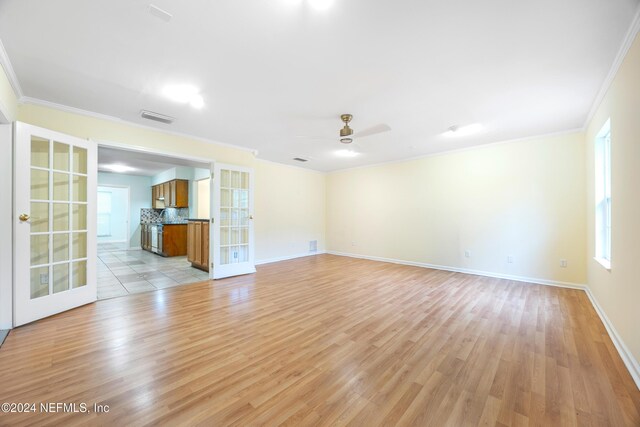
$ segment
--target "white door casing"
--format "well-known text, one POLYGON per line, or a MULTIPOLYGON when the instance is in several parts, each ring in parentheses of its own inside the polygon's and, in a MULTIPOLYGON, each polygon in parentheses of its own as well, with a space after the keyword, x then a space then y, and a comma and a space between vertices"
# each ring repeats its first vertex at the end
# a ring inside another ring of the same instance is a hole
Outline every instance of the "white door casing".
POLYGON ((14 142, 14 325, 18 326, 95 301, 97 294, 96 261, 97 257, 96 228, 97 162, 97 145, 91 141, 22 123, 16 123, 14 142))

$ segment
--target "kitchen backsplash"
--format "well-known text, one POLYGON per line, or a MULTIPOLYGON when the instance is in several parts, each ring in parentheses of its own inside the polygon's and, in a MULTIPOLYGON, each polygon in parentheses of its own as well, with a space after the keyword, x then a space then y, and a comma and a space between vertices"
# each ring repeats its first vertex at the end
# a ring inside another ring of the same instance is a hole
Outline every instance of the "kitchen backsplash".
POLYGON ((189 208, 168 208, 162 209, 142 208, 140 215, 140 223, 178 222, 185 221, 189 218, 189 208), (163 210, 165 214, 162 214, 163 210))

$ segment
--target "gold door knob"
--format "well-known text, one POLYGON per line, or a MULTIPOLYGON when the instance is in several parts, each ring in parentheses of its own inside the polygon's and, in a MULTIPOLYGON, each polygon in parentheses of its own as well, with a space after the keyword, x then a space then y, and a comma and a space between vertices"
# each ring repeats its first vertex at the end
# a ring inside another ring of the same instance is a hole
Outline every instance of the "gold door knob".
POLYGON ((22 222, 25 222, 29 220, 30 218, 31 217, 27 214, 22 214, 19 216, 19 220, 22 222))

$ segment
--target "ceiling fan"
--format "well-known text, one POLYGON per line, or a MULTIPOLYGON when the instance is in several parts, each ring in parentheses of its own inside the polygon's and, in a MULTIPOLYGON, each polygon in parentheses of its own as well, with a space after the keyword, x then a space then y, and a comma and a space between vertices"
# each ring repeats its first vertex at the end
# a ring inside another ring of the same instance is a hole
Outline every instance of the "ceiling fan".
POLYGON ((352 143, 354 139, 358 139, 377 134, 386 132, 391 130, 390 126, 386 124, 381 124, 371 127, 359 132, 354 133, 354 131, 349 125, 353 117, 351 114, 342 114, 340 118, 344 124, 344 128, 340 129, 339 135, 340 135, 339 141, 344 144, 348 144, 352 143))

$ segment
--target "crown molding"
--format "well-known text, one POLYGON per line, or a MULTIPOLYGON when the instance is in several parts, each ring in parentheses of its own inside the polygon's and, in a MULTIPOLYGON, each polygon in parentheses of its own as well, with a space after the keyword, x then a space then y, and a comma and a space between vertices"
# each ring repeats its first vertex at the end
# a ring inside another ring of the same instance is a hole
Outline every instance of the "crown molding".
POLYGON ((171 135, 207 143, 226 147, 247 152, 251 152, 254 156, 258 156, 258 150, 253 148, 240 146, 209 139, 189 134, 166 129, 162 129, 133 122, 127 120, 112 116, 52 102, 27 96, 23 96, 17 101, 21 104, 26 104, 44 107, 70 113, 103 120, 125 125, 147 130, 171 135))
POLYGON ((4 70, 7 77, 17 99, 23 98, 23 93, 16 74, 10 61, 1 39, 0 42, 0 64, 4 70))
POLYGON ((636 7, 636 12, 622 44, 606 77, 602 84, 602 85, 595 98, 584 123, 583 128, 586 130, 609 89, 623 62, 628 52, 640 31, 640 4, 636 7))

